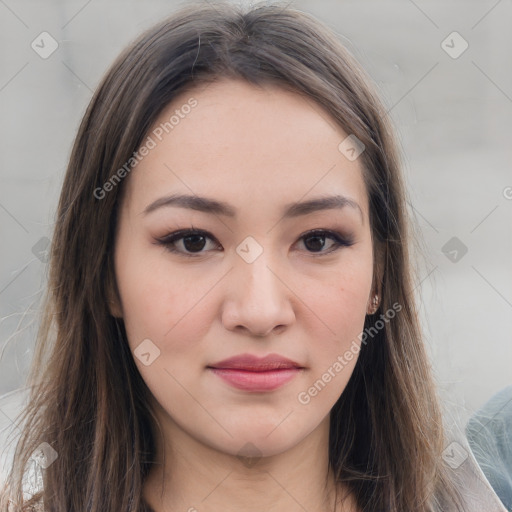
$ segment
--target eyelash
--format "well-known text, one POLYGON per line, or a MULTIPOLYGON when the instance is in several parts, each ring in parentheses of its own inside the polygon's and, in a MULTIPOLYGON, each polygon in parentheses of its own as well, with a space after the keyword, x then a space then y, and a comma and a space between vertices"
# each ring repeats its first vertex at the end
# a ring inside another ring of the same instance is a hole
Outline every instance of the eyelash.
MULTIPOLYGON (((176 242, 187 237, 199 235, 218 243, 212 235, 206 231, 198 229, 182 229, 174 232, 160 238, 156 238, 155 244, 164 246, 169 252, 178 254, 187 257, 199 257, 205 254, 205 252, 189 253, 177 250, 174 246, 176 242)), ((315 257, 322 256, 333 253, 343 247, 348 247, 354 244, 353 238, 344 236, 337 232, 323 229, 316 229, 307 232, 298 239, 301 240, 316 236, 329 238, 333 240, 334 244, 328 251, 318 252, 309 252, 315 257)))

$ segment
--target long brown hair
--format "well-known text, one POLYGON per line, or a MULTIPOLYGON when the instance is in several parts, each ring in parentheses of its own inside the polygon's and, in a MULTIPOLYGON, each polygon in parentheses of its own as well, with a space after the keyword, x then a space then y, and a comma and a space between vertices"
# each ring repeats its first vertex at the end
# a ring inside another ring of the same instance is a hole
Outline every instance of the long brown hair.
POLYGON ((375 332, 370 342, 364 343, 349 383, 332 410, 330 418, 329 462, 338 480, 349 485, 362 511, 429 512, 454 506, 460 498, 441 457, 445 438, 440 409, 421 335, 413 292, 416 278, 409 251, 412 241, 399 153, 388 116, 365 73, 328 27, 309 15, 284 5, 262 5, 246 10, 227 3, 193 3, 142 34, 116 59, 94 94, 78 130, 60 196, 50 254, 49 280, 33 364, 29 377, 30 397, 22 418, 23 430, 0 508, 21 511, 42 498, 46 509, 55 512, 83 511, 92 512, 146 511, 142 496, 143 484, 155 457, 156 418, 148 405, 150 392, 135 366, 122 323, 111 316, 106 304, 117 293, 113 270, 114 235, 124 179, 105 192, 97 193, 132 156, 165 106, 188 88, 222 77, 242 78, 253 84, 271 84, 297 91, 325 109, 346 133, 355 135, 366 146, 361 158, 370 207, 370 220, 375 256, 375 283, 382 297, 377 313, 366 317, 364 331, 375 332), (44 489, 31 500, 22 499, 22 477, 31 456, 42 441, 56 450, 58 457, 44 472, 44 489), (401 311, 381 328, 375 327, 382 313, 392 309, 398 303, 401 311))

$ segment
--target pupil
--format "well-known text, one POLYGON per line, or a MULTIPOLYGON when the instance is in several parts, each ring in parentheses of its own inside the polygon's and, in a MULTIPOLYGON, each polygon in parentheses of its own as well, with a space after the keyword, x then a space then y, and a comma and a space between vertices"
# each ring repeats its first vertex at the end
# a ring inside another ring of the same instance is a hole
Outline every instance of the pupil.
POLYGON ((201 235, 189 235, 191 236, 184 237, 183 242, 184 240, 184 245, 186 249, 192 252, 197 251, 201 251, 204 247, 204 237, 201 235), (193 240, 192 244, 188 243, 187 244, 187 240, 193 240), (200 241, 198 244, 198 239, 202 239, 202 244, 200 241))

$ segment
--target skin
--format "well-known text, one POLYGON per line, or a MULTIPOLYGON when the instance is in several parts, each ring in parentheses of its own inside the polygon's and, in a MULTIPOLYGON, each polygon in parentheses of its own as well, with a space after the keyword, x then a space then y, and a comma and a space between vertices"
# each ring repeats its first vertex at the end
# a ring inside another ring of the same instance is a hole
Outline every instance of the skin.
MULTIPOLYGON (((157 436, 158 461, 145 483, 144 497, 155 511, 334 511, 332 474, 328 470, 329 413, 348 382, 357 359, 356 354, 307 405, 299 402, 298 394, 309 389, 359 337, 372 295, 373 255, 367 196, 359 158, 350 162, 337 148, 347 135, 322 108, 306 98, 271 85, 260 89, 243 81, 223 79, 181 94, 162 112, 154 127, 165 121, 193 96, 198 103, 135 168, 126 180, 115 244, 115 269, 118 297, 111 305, 111 314, 124 319, 132 352, 147 338, 160 350, 160 355, 146 367, 137 356, 133 359, 153 395, 153 404, 164 437, 157 436), (263 356, 274 352, 300 363, 305 369, 283 386, 271 392, 253 393, 233 388, 205 366, 243 352, 263 356), (162 207, 144 215, 143 211, 153 201, 172 193, 194 194, 227 202, 238 212, 233 218, 174 206, 162 207), (361 207, 321 210, 294 218, 282 219, 283 205, 334 193, 349 197, 361 207), (173 244, 182 254, 171 252, 155 241, 176 230, 193 228, 208 231, 214 238, 185 245, 183 238, 173 244), (320 241, 302 236, 312 229, 332 230, 352 237, 353 245, 337 247, 329 236, 320 241), (235 250, 250 235, 264 251, 248 264, 235 250), (199 256, 188 257, 184 254, 199 250, 199 256), (250 462, 242 456, 255 456, 250 462)), ((357 511, 353 498, 349 495, 335 510, 357 511)))

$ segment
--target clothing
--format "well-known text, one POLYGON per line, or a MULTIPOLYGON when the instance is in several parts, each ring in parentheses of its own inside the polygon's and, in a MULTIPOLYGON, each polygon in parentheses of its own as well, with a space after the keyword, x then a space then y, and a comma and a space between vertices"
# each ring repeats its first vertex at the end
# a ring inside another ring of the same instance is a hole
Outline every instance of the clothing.
POLYGON ((454 469, 456 475, 460 482, 459 489, 465 501, 465 512, 509 512, 499 498, 478 463, 473 453, 466 437, 462 433, 451 441, 456 444, 454 444, 452 449, 449 443, 443 457, 446 461, 450 452, 455 452, 459 451, 460 455, 459 460, 465 459, 463 463, 454 469))
MULTIPOLYGON (((452 439, 447 448, 448 452, 443 456, 452 466, 453 471, 460 481, 460 491, 466 501, 465 512, 508 512, 492 488, 484 473, 478 464, 463 433, 459 437, 452 439)), ((0 490, 12 461, 16 441, 14 421, 21 410, 27 398, 26 390, 22 389, 0 396, 0 490), (8 435, 13 435, 14 441, 7 446, 7 439, 8 435)), ((34 464, 35 471, 30 474, 27 480, 30 486, 29 491, 41 486, 40 474, 36 473, 38 465, 34 464)))
POLYGON ((468 441, 477 461, 486 477, 507 509, 512 512, 512 386, 508 386, 492 396, 490 400, 471 417, 466 427, 466 433, 468 441))

